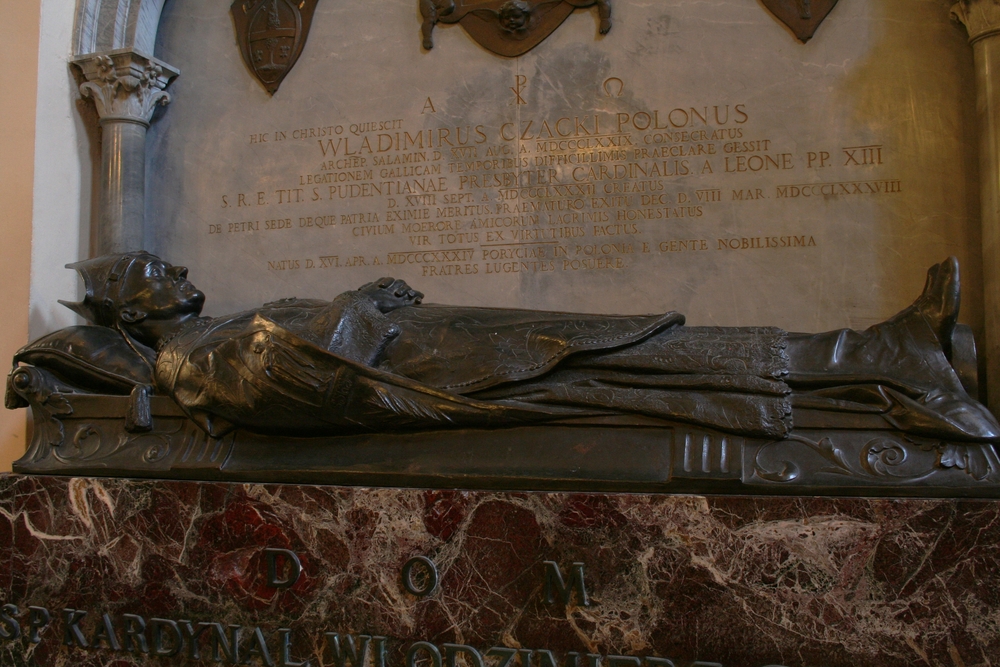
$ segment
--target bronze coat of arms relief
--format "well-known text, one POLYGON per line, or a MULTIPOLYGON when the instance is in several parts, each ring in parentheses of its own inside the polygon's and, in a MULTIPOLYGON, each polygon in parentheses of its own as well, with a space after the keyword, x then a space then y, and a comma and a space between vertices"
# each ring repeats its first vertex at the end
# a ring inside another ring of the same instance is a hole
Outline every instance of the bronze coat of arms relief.
POLYGON ((811 39, 820 25, 838 2, 838 0, 762 0, 765 7, 789 28, 801 42, 805 43, 811 39))
POLYGON ((516 57, 529 51, 553 33, 575 9, 597 6, 600 18, 599 32, 604 35, 611 29, 611 0, 419 0, 423 19, 423 44, 426 49, 433 48, 432 30, 437 23, 460 23, 470 36, 486 49, 501 56, 516 57))
POLYGON ((300 56, 307 39, 315 9, 318 0, 235 0, 231 7, 237 38, 245 64, 271 96, 275 93, 300 56))

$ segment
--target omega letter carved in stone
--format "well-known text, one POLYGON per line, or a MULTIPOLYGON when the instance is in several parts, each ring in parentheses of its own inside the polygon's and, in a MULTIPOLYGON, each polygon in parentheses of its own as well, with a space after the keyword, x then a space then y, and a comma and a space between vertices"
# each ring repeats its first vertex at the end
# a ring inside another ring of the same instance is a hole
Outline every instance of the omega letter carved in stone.
POLYGON ((231 8, 237 39, 244 59, 249 69, 271 95, 275 93, 300 56, 307 39, 316 5, 319 0, 235 0, 231 8))
POLYGON ((483 47, 499 55, 513 57, 524 54, 539 44, 557 29, 576 8, 598 7, 600 19, 599 33, 606 34, 611 30, 611 0, 419 0, 423 21, 423 44, 426 49, 433 48, 432 30, 437 23, 459 23, 483 47))
POLYGON ((804 43, 811 39, 820 25, 838 2, 838 0, 762 0, 764 5, 795 34, 798 39, 804 43))

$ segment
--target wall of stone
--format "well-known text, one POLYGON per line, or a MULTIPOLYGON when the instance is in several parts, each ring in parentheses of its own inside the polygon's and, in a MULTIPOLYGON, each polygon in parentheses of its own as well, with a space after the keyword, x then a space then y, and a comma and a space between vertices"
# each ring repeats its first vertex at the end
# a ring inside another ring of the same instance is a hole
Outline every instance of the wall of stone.
POLYGON ((35 138, 35 178, 31 265, 32 269, 29 335, 35 338, 62 327, 78 323, 77 316, 57 303, 59 299, 73 299, 83 295, 75 272, 61 268, 66 264, 89 256, 92 190, 95 160, 99 165, 100 138, 97 128, 97 118, 92 101, 80 99, 78 73, 68 65, 73 53, 76 0, 32 0, 41 7, 37 81, 38 85, 36 126, 41 129, 35 138))
MULTIPOLYGON (((28 339, 28 304, 32 219, 32 200, 36 83, 39 35, 40 0, 0 0, 0 14, 5 17, 0 23, 0 60, 4 65, 0 70, 0 117, 4 126, 0 136, 0 205, 4 213, 0 217, 0 253, 3 269, 3 280, 0 292, 0 308, 4 326, 0 327, 0 358, 7 359, 28 339)), ((10 412, 0 411, 0 471, 9 471, 12 463, 24 450, 26 416, 24 411, 10 412)))
MULTIPOLYGON (((73 299, 80 289, 75 273, 58 268, 89 254, 92 175, 94 160, 99 158, 99 137, 92 103, 80 100, 76 75, 67 64, 72 54, 76 0, 0 0, 0 63, 0 117, 4 126, 0 136, 0 183, 0 229, 3 284, 0 301, 3 325, 0 329, 0 358, 9 359, 28 339, 77 322, 76 316, 58 304, 57 299, 73 299)), ((0 410, 0 471, 10 470, 11 462, 24 452, 26 412, 0 410)))

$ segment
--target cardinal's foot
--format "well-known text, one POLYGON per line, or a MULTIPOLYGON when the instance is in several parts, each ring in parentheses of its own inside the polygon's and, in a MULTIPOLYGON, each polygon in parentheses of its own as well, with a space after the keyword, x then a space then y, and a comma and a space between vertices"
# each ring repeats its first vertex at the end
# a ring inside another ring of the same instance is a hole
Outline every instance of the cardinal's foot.
POLYGON ((387 313, 399 308, 420 303, 424 295, 410 288, 406 282, 389 277, 361 286, 358 291, 371 298, 373 304, 383 313, 387 313))
POLYGON ((913 305, 933 329, 945 351, 949 351, 952 336, 959 312, 960 300, 960 284, 958 260, 954 257, 950 257, 943 262, 932 267, 928 271, 926 284, 923 292, 913 305))

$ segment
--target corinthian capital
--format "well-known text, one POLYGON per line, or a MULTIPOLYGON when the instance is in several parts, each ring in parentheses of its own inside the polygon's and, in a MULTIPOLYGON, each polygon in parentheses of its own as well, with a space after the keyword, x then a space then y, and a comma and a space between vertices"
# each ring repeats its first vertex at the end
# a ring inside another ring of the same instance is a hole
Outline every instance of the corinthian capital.
POLYGON ((148 126, 157 105, 167 105, 170 101, 170 95, 164 90, 173 78, 179 74, 178 70, 157 59, 129 50, 118 50, 105 53, 91 54, 77 58, 73 61, 83 72, 87 81, 80 85, 81 94, 94 100, 102 122, 112 120, 141 123, 148 126))
POLYGON ((970 37, 970 42, 975 42, 985 37, 1000 33, 1000 0, 961 0, 952 7, 951 13, 953 17, 965 25, 970 37))

